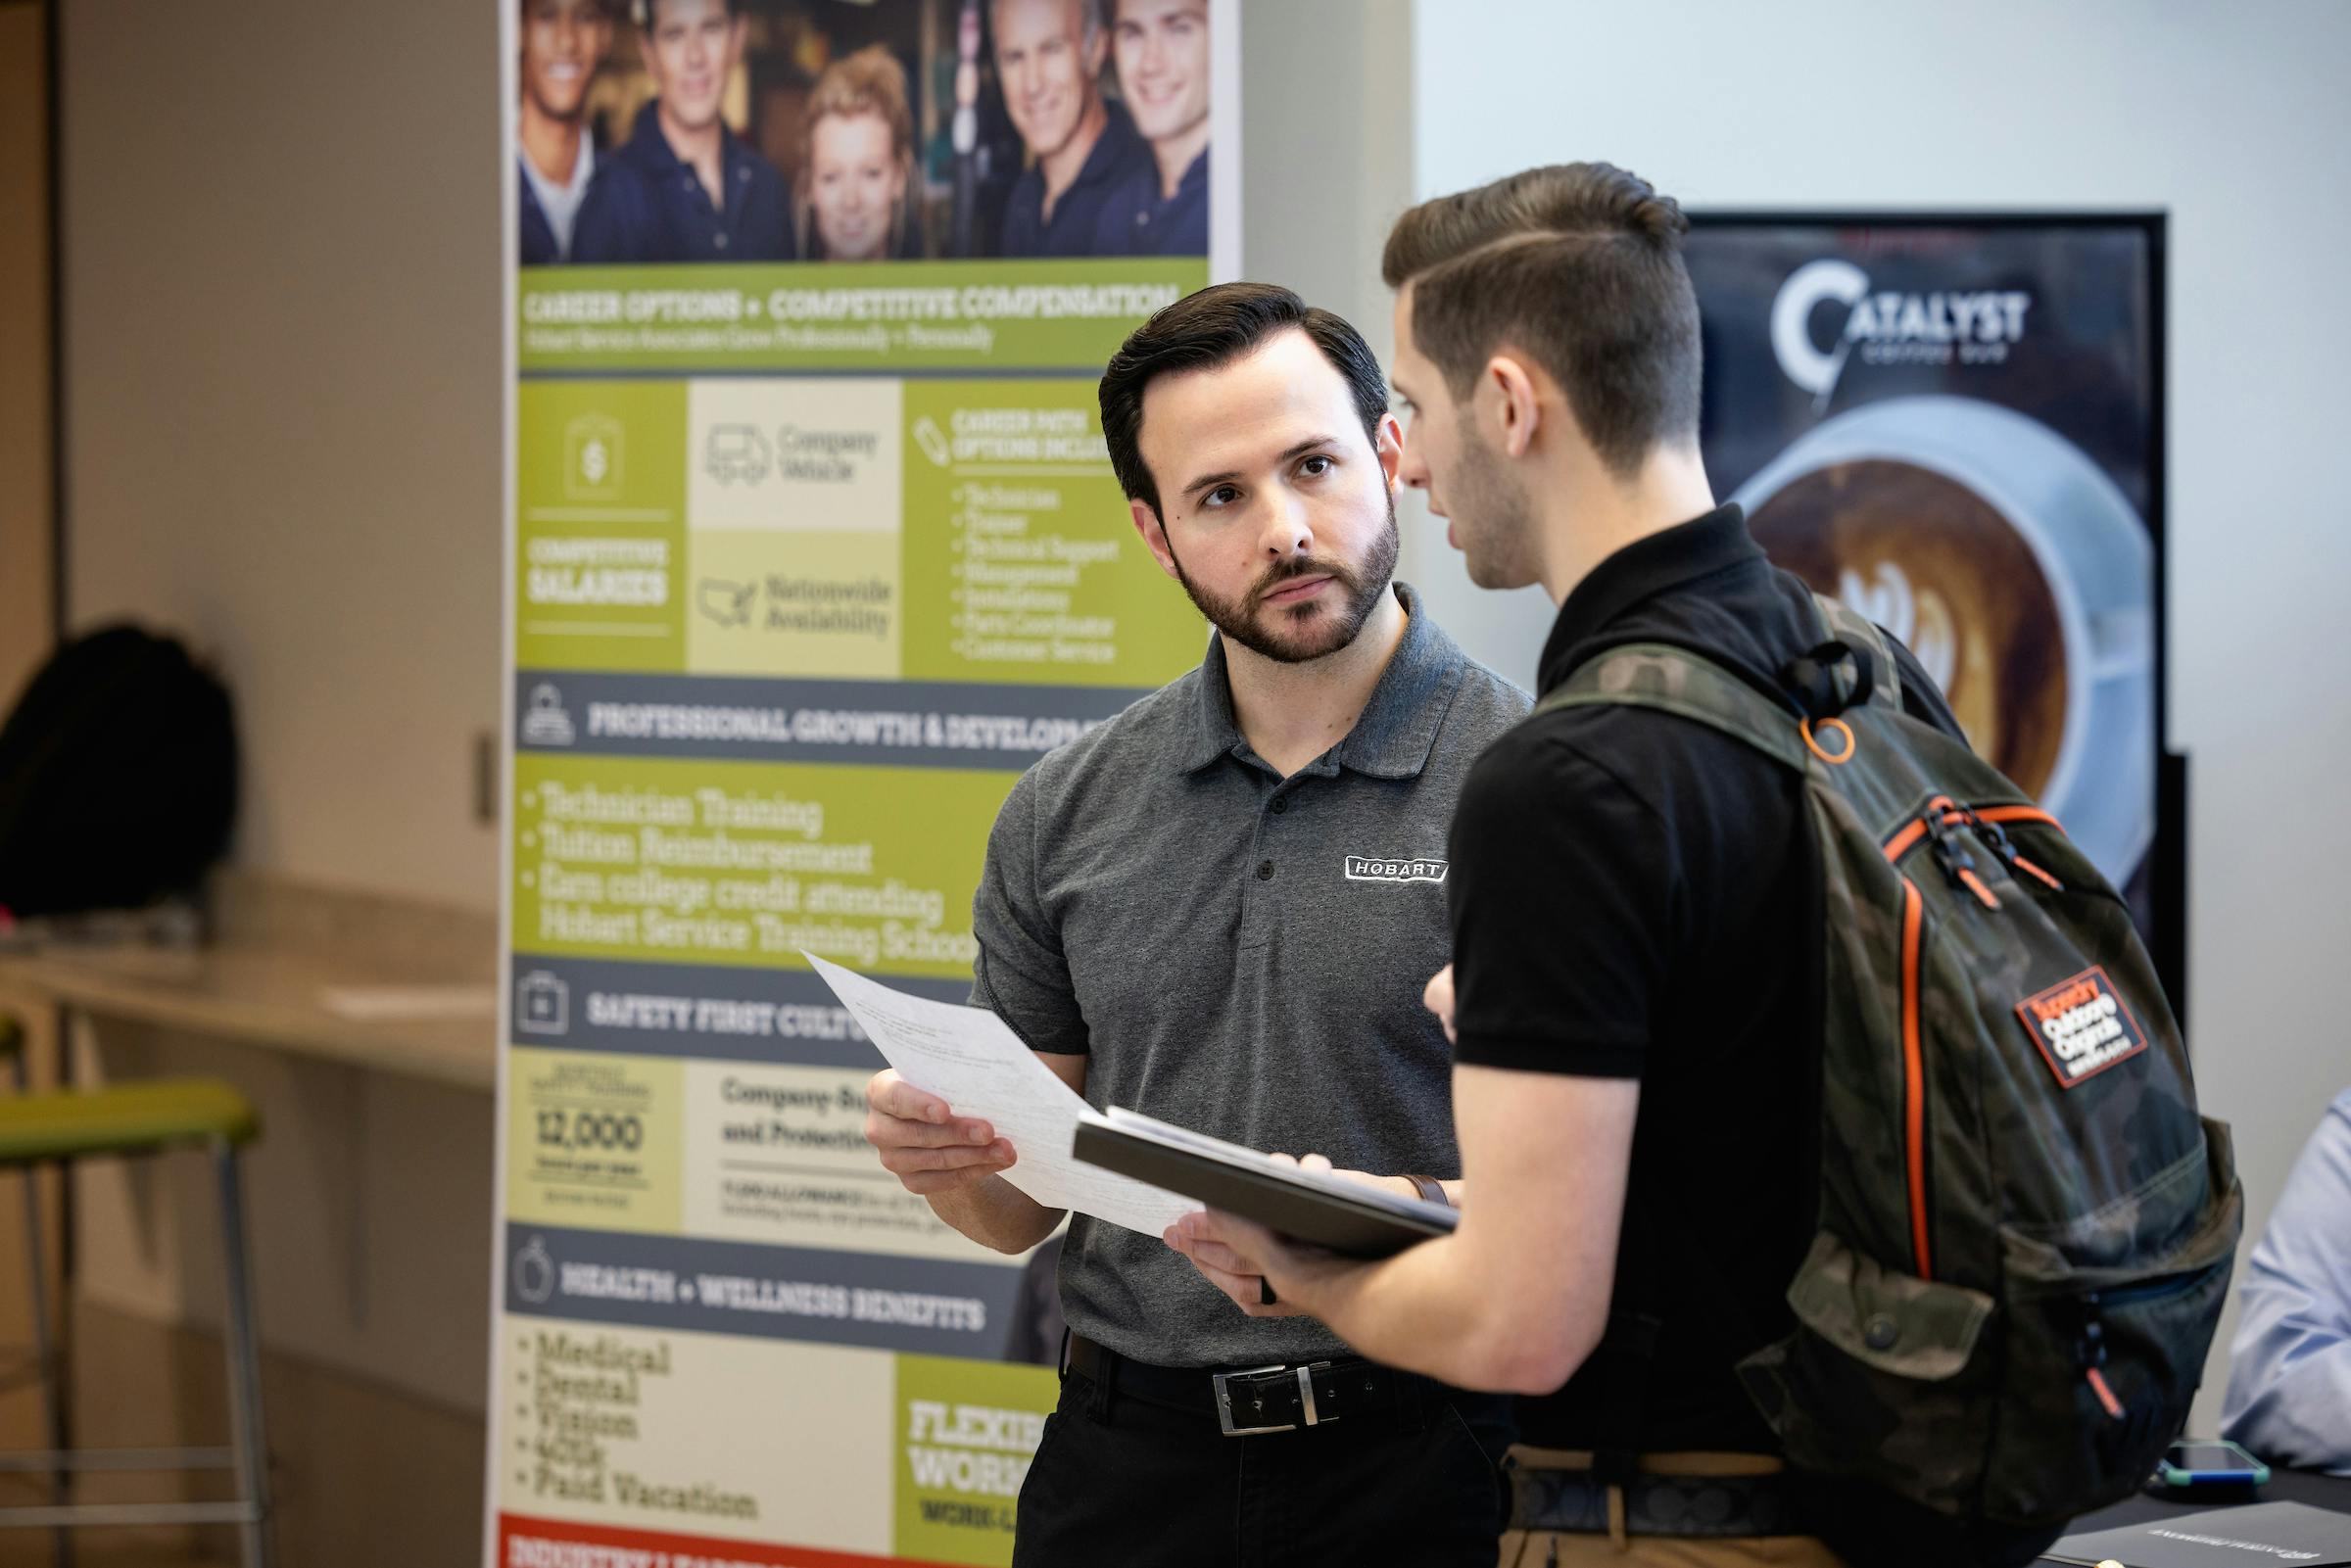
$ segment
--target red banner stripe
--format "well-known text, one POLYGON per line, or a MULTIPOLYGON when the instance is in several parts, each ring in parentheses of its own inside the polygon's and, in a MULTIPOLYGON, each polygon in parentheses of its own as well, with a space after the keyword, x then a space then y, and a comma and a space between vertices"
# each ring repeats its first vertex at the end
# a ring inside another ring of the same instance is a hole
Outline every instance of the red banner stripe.
POLYGON ((936 1562, 744 1541, 649 1532, 501 1513, 498 1558, 491 1568, 684 1568, 687 1562, 718 1568, 952 1568, 936 1562), (601 1558, 533 1548, 540 1543, 552 1547, 590 1546, 626 1554, 601 1558))

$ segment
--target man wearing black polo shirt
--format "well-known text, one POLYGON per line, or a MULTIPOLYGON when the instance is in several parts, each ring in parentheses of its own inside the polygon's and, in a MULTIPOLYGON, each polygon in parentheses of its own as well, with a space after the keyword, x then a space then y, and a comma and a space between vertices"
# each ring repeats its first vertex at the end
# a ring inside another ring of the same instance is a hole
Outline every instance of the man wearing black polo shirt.
POLYGON ((1205 255, 1209 248, 1212 64, 1208 0, 1105 0, 1112 30, 1112 50, 1123 99, 1149 153, 1107 194, 1098 213, 1093 255, 1205 255))
MULTIPOLYGON (((1464 1386, 1522 1392, 1519 1502, 1503 1562, 1829 1564, 1834 1521, 1799 1496, 1734 1367, 1792 1325, 1782 1296, 1814 1230, 1812 1085, 1820 1022, 1820 873, 1796 776, 1709 728, 1651 709, 1589 705, 1543 714, 1488 748, 1466 782, 1450 840, 1454 963, 1429 988, 1458 1040, 1454 1097, 1466 1183, 1459 1231, 1374 1266, 1302 1254, 1225 1215, 1185 1219, 1169 1239, 1243 1305, 1262 1275, 1366 1354, 1464 1386)), ((1383 270, 1398 291, 1395 385, 1411 419, 1402 478, 1424 488, 1480 587, 1542 585, 1560 610, 1539 665, 1544 691, 1604 648, 1632 641, 1678 643, 1727 663, 1762 690, 1781 691, 1780 671, 1823 640, 1803 586, 1765 561, 1736 506, 1716 506, 1699 455, 1700 321, 1680 251, 1681 212, 1640 179, 1603 164, 1536 169, 1408 212, 1389 239, 1383 270)), ((1896 648, 1905 699, 1916 715, 1958 733, 1917 662, 1896 648)), ((1845 1550, 1879 1559, 1902 1538, 1882 1533, 1845 1550)))
POLYGON ((592 248, 584 232, 579 261, 770 262, 794 260, 790 190, 782 175, 730 130, 721 115, 725 89, 743 52, 745 24, 737 0, 647 0, 641 54, 658 94, 640 110, 631 138, 614 157, 637 179, 642 195, 599 228, 610 231, 592 248))
MULTIPOLYGON (((1102 380, 1103 432, 1143 546, 1217 628, 1200 667, 1029 770, 997 816, 976 903, 976 1004, 990 1008, 1081 1094, 1262 1148, 1320 1149, 1359 1169, 1434 1173, 1385 1178, 1400 1192, 1435 1193, 1458 1172, 1447 1094, 1452 1055, 1419 991, 1449 951, 1442 843, 1460 784, 1478 751, 1525 713, 1525 696, 1467 659, 1391 576, 1398 547, 1392 494, 1402 451, 1378 364, 1352 327, 1282 289, 1237 283, 1171 305, 1128 339, 1102 380)), ((1508 1402, 1363 1361, 1310 1317, 1243 1315, 1157 1237, 1075 1214, 1061 1255, 1059 1290, 1072 1334, 1062 1391, 1019 1498, 1016 1565, 1491 1564, 1508 1402)), ((966 1236, 1008 1253, 1035 1247, 1061 1220, 1001 1178, 1014 1153, 985 1124, 884 1072, 870 1085, 866 1132, 899 1179, 966 1236)))

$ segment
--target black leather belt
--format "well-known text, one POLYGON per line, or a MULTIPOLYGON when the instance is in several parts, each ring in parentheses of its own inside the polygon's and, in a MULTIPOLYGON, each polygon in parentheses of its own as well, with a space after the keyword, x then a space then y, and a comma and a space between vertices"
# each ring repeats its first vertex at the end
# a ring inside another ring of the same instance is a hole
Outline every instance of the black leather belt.
MULTIPOLYGON (((1698 1538, 1803 1535, 1783 1474, 1695 1476, 1641 1473, 1634 1474, 1624 1487, 1625 1526, 1629 1535, 1698 1538)), ((1508 1467, 1513 1494, 1511 1529, 1577 1534, 1609 1534, 1608 1485, 1587 1470, 1541 1469, 1513 1464, 1508 1467)))
POLYGON ((1442 1387, 1428 1379, 1353 1358, 1218 1372, 1201 1369, 1166 1368, 1135 1361, 1073 1332, 1069 1337, 1067 1368, 1125 1397, 1216 1418, 1223 1434, 1235 1437, 1291 1431, 1379 1412, 1408 1412, 1442 1387))

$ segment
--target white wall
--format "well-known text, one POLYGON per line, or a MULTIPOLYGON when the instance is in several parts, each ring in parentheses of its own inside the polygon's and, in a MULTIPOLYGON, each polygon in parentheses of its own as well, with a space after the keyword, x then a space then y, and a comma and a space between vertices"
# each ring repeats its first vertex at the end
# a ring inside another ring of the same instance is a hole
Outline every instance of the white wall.
MULTIPOLYGON (((2351 818, 2332 807, 2351 769, 2351 648, 2340 629, 2351 552, 2331 464, 2351 424, 2351 295, 2341 277, 2351 239, 2341 150, 2351 145, 2351 8, 2303 0, 2227 7, 2147 0, 1985 0, 1964 12, 1839 0, 1684 0, 1668 6, 1561 5, 1555 0, 1423 0, 1415 14, 1415 188, 1421 197, 1477 183, 1530 164, 1598 157, 1630 167, 1691 207, 2160 209, 2170 213, 2171 724, 2175 743, 2192 753, 2188 1031, 2208 1111, 2234 1123, 2253 1235, 2327 1100, 2351 1079, 2351 1050, 2333 984, 2344 931, 2340 889, 2351 875, 2351 818)), ((2198 1417, 2213 1427, 2226 1361, 2216 1355, 2198 1417)), ((1466 593, 1438 610, 1461 625, 1475 601, 1466 593)))
MULTIPOLYGON (((255 0, 220 6, 71 0, 61 6, 70 629, 129 615, 180 634, 216 662, 237 698, 246 781, 235 857, 246 867, 309 881, 488 910, 496 906, 497 837, 472 816, 471 737, 499 725, 502 553, 498 9, 479 0, 426 0, 391 7, 255 0)), ((492 1107, 487 1096, 295 1060, 272 1050, 110 1022, 80 1075, 216 1072, 249 1092, 268 1121, 252 1201, 262 1321, 268 1348, 458 1411, 479 1412, 484 1395, 492 1107)), ((209 1318, 218 1297, 203 1185, 128 1169, 81 1172, 78 1287, 82 1299, 154 1319, 209 1318)))
POLYGON ((312 880, 494 908, 495 832, 472 820, 471 736, 499 723, 501 523, 497 9, 479 0, 366 6, 262 0, 222 6, 77 0, 61 8, 71 626, 131 614, 181 632, 216 658, 237 696, 248 766, 237 857, 248 866, 312 880))
POLYGON ((1414 200, 1410 57, 1413 0, 1243 0, 1243 276, 1283 285, 1354 321, 1385 362, 1393 346, 1389 305, 1379 274, 1379 252, 1394 218, 1414 200))

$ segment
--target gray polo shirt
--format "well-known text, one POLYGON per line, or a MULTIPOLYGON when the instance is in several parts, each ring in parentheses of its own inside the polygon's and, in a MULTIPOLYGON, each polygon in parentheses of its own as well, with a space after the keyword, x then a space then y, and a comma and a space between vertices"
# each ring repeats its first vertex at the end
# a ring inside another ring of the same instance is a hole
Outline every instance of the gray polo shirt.
MULTIPOLYGON (((974 994, 1036 1051, 1090 1054, 1085 1097, 1097 1108, 1117 1104, 1263 1150, 1325 1154, 1343 1168, 1459 1175, 1450 1101, 1451 1049, 1420 994, 1452 953, 1443 884, 1448 827, 1460 787, 1478 752, 1528 711, 1525 694, 1466 657, 1400 583, 1407 633, 1350 736, 1285 781, 1252 751, 1234 723, 1222 639, 1213 638, 1203 665, 1081 738, 1042 758, 1019 782, 996 819, 974 910, 980 954, 974 994)), ((1245 1366, 1342 1354, 1340 1342, 1310 1318, 1249 1319, 1155 1236, 1076 1215, 1059 1265, 1070 1327, 1133 1359, 1166 1366, 1245 1366)))

